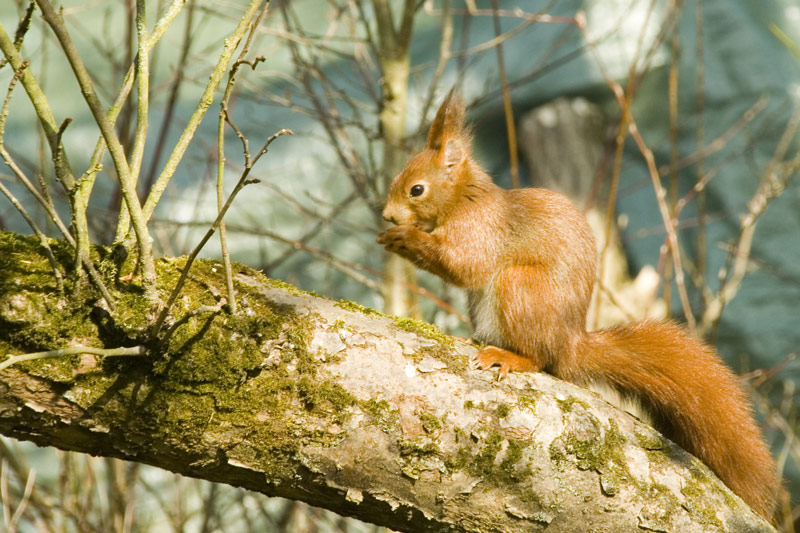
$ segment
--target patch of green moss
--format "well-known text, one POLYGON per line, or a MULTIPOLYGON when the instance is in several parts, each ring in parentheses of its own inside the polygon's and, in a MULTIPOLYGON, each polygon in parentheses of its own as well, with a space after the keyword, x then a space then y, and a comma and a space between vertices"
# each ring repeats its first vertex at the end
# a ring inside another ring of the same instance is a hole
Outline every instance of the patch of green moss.
MULTIPOLYGON (((578 460, 578 467, 582 469, 589 469, 600 472, 604 475, 612 473, 625 474, 624 469, 626 462, 622 449, 623 440, 616 422, 612 419, 602 435, 597 426, 594 434, 588 438, 578 438, 574 432, 569 434, 565 446, 568 453, 574 454, 578 460)), ((598 422, 593 419, 594 424, 598 422)))
MULTIPOLYGON (((702 524, 718 528, 722 528, 723 524, 718 518, 714 507, 704 504, 706 500, 706 493, 708 490, 708 481, 707 477, 703 480, 695 477, 694 472, 692 472, 692 482, 688 483, 681 487, 681 493, 686 496, 685 506, 693 516, 697 518, 702 524)), ((734 509, 737 507, 735 499, 731 497, 728 503, 734 509)))
POLYGON ((417 436, 412 438, 407 438, 401 439, 398 443, 399 452, 401 456, 414 456, 419 457, 432 455, 440 452, 438 445, 428 436, 417 436))
POLYGON ((398 426, 400 421, 398 409, 393 409, 390 403, 384 399, 378 400, 371 399, 361 401, 359 405, 363 411, 369 415, 374 423, 385 432, 393 432, 398 426))
POLYGON ((584 401, 579 399, 572 396, 570 396, 563 400, 556 399, 557 403, 562 412, 567 413, 571 412, 576 405, 580 406, 585 410, 589 410, 589 405, 584 401))
POLYGON ((336 301, 336 305, 341 308, 345 310, 359 313, 367 316, 380 317, 384 317, 388 316, 376 310, 348 300, 341 299, 336 301))
POLYGON ((559 445, 559 441, 554 439, 551 443, 548 449, 551 462, 557 466, 557 467, 561 468, 567 463, 568 459, 563 447, 559 445))
POLYGON ((499 404, 496 410, 496 414, 498 418, 503 418, 507 417, 510 413, 511 408, 506 404, 499 404))
POLYGON ((422 426, 425 432, 430 434, 435 433, 441 430, 445 421, 444 419, 441 419, 432 413, 427 411, 422 411, 419 415, 422 426))
POLYGON ((532 472, 529 466, 523 462, 523 449, 531 444, 518 439, 508 439, 508 444, 503 458, 499 466, 499 473, 509 482, 516 482, 532 474, 532 472))
POLYGON ((524 391, 526 392, 518 395, 518 402, 519 407, 528 409, 535 413, 536 405, 540 397, 543 393, 537 390, 524 391))
POLYGON ((310 376, 304 375, 298 380, 297 389, 299 395, 307 410, 321 409, 338 417, 344 414, 351 407, 357 403, 355 397, 338 384, 331 381, 325 381, 319 382, 310 376))
POLYGON ((495 463, 497 455, 501 449, 503 438, 498 432, 491 432, 484 441, 483 446, 475 459, 473 465, 470 469, 474 474, 485 478, 491 476, 495 469, 495 463))
POLYGON ((68 399, 86 410, 99 399, 113 385, 115 380, 98 369, 97 371, 82 374, 74 379, 74 385, 65 395, 68 399))
POLYGON ((346 332, 354 332, 354 329, 343 320, 338 318, 334 323, 330 325, 330 329, 335 332, 338 333, 345 331, 346 332))
POLYGON ((439 343, 448 346, 454 346, 453 338, 447 335, 443 332, 437 326, 410 318, 400 317, 394 317, 394 325, 399 329, 413 333, 420 336, 426 337, 439 343))
MULTIPOLYGON (((335 382, 320 378, 320 361, 307 351, 311 317, 298 316, 293 307, 277 303, 260 293, 239 285, 243 312, 233 317, 224 311, 194 315, 175 329, 170 339, 155 348, 146 358, 99 358, 96 367, 81 368, 81 356, 44 359, 19 365, 44 379, 63 383, 65 396, 92 412, 99 425, 128 421, 131 445, 150 446, 154 439, 185 447, 188 454, 200 439, 209 439, 246 457, 248 448, 254 449, 253 462, 268 471, 268 477, 280 478, 295 451, 309 438, 321 438, 332 446, 341 438, 336 428, 327 426, 334 412, 334 424, 345 422, 359 402, 335 382), (297 406, 304 408, 305 416, 287 416, 297 412, 297 406)), ((94 248, 91 254, 116 302, 113 314, 97 304, 99 296, 86 277, 73 276, 71 249, 63 243, 50 241, 64 278, 64 293, 58 291, 52 269, 37 239, 0 232, 0 270, 0 346, 7 352, 51 350, 77 344, 107 347, 134 345, 146 341, 146 329, 154 318, 139 283, 116 280, 117 264, 112 249, 94 248)), ((213 306, 226 291, 221 263, 199 259, 194 264, 184 287, 171 312, 173 322, 204 305, 213 306)), ((185 258, 157 259, 158 293, 164 300, 174 287, 186 262, 185 258)), ((302 292, 253 271, 260 283, 269 283, 295 293, 302 292)), ((386 412, 384 422, 390 424, 391 415, 386 412)), ((248 271, 244 266, 234 265, 235 270, 248 271)))
POLYGON ((451 345, 437 343, 431 346, 425 346, 410 355, 411 359, 416 363, 420 363, 424 359, 429 357, 440 361, 445 364, 448 371, 457 373, 466 372, 469 368, 469 357, 460 353, 451 345))
POLYGON ((456 452, 446 457, 444 462, 447 469, 451 471, 465 470, 472 475, 497 486, 507 486, 518 482, 531 474, 530 466, 524 461, 524 449, 532 444, 528 441, 519 439, 505 439, 498 431, 491 431, 479 443, 473 443, 468 439, 462 439, 465 443, 458 448, 456 452))
POLYGON ((669 445, 665 439, 654 430, 650 430, 646 433, 641 431, 635 431, 635 437, 639 445, 644 449, 649 451, 666 449, 669 445))
MULTIPOLYGON (((47 240, 57 263, 57 269, 63 280, 63 292, 59 291, 53 266, 47 259, 45 251, 38 238, 0 232, 0 305, 0 335, 12 346, 11 353, 25 353, 51 350, 79 344, 102 345, 98 340, 98 327, 93 314, 98 298, 86 279, 75 275, 69 247, 59 241, 47 240)), ((24 367, 31 373, 41 376, 45 369, 53 371, 62 380, 71 377, 69 366, 62 361, 40 360, 27 363, 24 367)), ((75 364, 76 359, 66 362, 75 364)))
POLYGON ((453 453, 448 455, 444 461, 446 468, 452 472, 456 472, 464 470, 468 470, 468 466, 472 464, 473 454, 473 447, 469 445, 462 445, 453 453))
POLYGON ((581 421, 584 428, 571 428, 565 435, 551 443, 549 450, 551 460, 560 467, 566 462, 568 454, 574 456, 577 467, 583 470, 592 470, 600 474, 601 488, 606 495, 611 496, 617 493, 621 484, 632 480, 622 448, 624 440, 615 421, 609 419, 609 425, 602 432, 600 428, 600 423, 587 412, 582 413, 581 421), (592 429, 585 425, 591 425, 592 429))

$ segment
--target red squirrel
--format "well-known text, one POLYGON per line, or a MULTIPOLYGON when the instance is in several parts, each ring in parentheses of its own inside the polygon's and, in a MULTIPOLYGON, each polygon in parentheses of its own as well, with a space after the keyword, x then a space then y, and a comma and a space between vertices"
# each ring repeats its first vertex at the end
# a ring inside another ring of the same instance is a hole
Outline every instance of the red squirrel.
POLYGON ((768 521, 773 517, 779 485, 776 467, 737 379, 712 348, 689 336, 680 326, 670 322, 641 321, 587 333, 586 317, 596 277, 596 250, 593 236, 583 215, 565 196, 539 187, 508 190, 498 187, 470 155, 471 134, 464 124, 464 103, 451 92, 437 112, 422 152, 413 157, 392 182, 382 217, 395 225, 379 235, 376 241, 422 268, 467 291, 475 339, 488 345, 477 353, 478 366, 484 370, 498 363, 501 377, 510 371, 544 371, 575 384, 608 386, 624 397, 635 397, 653 417, 654 425, 666 436, 706 463, 728 487, 768 521))

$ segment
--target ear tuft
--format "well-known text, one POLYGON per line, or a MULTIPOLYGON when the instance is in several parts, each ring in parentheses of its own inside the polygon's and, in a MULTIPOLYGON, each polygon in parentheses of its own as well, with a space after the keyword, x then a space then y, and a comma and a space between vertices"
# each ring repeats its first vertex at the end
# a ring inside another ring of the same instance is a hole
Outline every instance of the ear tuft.
POLYGON ((439 108, 431 126, 426 142, 426 148, 435 149, 441 149, 447 140, 454 137, 461 137, 464 132, 464 117, 465 111, 464 104, 461 98, 455 94, 455 88, 451 90, 439 108))

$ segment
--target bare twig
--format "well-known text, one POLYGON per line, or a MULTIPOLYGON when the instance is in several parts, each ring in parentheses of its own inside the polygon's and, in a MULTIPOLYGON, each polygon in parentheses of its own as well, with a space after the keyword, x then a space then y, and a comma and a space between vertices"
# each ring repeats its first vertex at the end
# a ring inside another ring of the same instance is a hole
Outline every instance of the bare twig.
POLYGON ((136 62, 137 98, 137 120, 133 146, 130 157, 130 168, 131 180, 135 191, 138 180, 147 136, 148 128, 150 66, 149 59, 149 36, 146 23, 146 0, 136 0, 136 23, 138 50, 136 62))
MULTIPOLYGON (((511 98, 505 66, 503 51, 502 42, 498 42, 496 48, 500 82, 502 93, 508 144, 510 171, 512 188, 520 188, 519 174, 518 155, 516 133, 511 98)), ((498 12, 499 11, 498 0, 492 0, 492 5, 494 27, 496 37, 500 37, 502 33, 498 12)))
POLYGON ((688 328, 693 333, 696 328, 696 323, 686 291, 684 276, 678 239, 672 214, 666 202, 666 193, 663 188, 653 154, 642 138, 635 121, 629 109, 631 95, 626 93, 619 84, 610 77, 598 55, 596 48, 586 30, 585 18, 582 13, 577 17, 579 26, 596 58, 597 64, 605 79, 607 84, 615 96, 623 112, 624 122, 627 122, 626 129, 632 137, 645 160, 655 193, 657 202, 667 236, 667 241, 672 257, 672 262, 675 274, 675 279, 688 328))
MULTIPOLYGON (((765 109, 769 100, 769 96, 762 96, 733 124, 721 135, 705 147, 699 148, 697 152, 678 161, 673 165, 659 167, 659 173, 665 174, 701 161, 707 156, 722 149, 727 143, 760 113, 765 109)), ((676 202, 674 215, 675 219, 694 197, 707 186, 710 181, 718 174, 721 168, 717 167, 708 171, 704 170, 702 174, 698 174, 699 178, 692 189, 676 202)))
POLYGON ((720 275, 722 282, 721 288, 714 297, 709 298, 701 320, 701 331, 706 334, 716 330, 725 306, 737 293, 747 271, 756 225, 760 217, 766 210, 770 202, 781 194, 791 180, 800 170, 800 151, 792 159, 785 161, 781 160, 789 143, 800 125, 800 106, 796 106, 795 111, 789 122, 771 162, 762 174, 758 188, 748 203, 748 212, 741 218, 740 230, 735 250, 720 275))
MULTIPOLYGON (((100 135, 86 171, 79 180, 79 190, 77 194, 82 197, 83 205, 87 206, 97 175, 102 166, 101 162, 106 148, 103 136, 100 135)), ((136 62, 130 65, 114 101, 108 111, 108 121, 113 127, 121 111, 126 103, 134 82, 136 71, 136 62)), ((172 21, 179 13, 183 5, 188 0, 173 0, 166 12, 154 27, 147 40, 146 50, 151 50, 164 34, 172 21)), ((115 242, 120 242, 129 229, 130 220, 124 202, 120 214, 122 219, 118 224, 115 242), (120 227, 124 227, 124 231, 120 231, 120 227)))
POLYGON ((170 85, 169 94, 165 108, 164 117, 161 123, 161 127, 155 144, 154 151, 144 184, 144 190, 150 190, 156 175, 156 171, 161 158, 162 151, 166 145, 166 137, 173 119, 180 90, 183 83, 195 28, 193 24, 196 2, 190 1, 187 9, 185 30, 180 56, 175 67, 175 76, 170 85))
POLYGON ((251 0, 234 31, 225 41, 225 45, 216 65, 211 74, 198 104, 188 122, 158 178, 154 183, 142 208, 145 220, 149 220, 157 204, 173 175, 206 112, 211 105, 216 91, 241 40, 248 31, 259 7, 264 0, 251 0))
MULTIPOLYGON (((6 530, 10 533, 17 531, 17 527, 31 500, 36 476, 36 470, 32 468, 28 472, 23 494, 12 516, 9 516, 6 512, 10 508, 4 504, 4 515, 6 530)), ((4 486, 2 493, 4 502, 8 496, 8 488, 4 486)), ((3 477, 4 485, 6 484, 6 472, 7 468, 3 468, 3 477)), ((4 458, 2 466, 8 466, 4 458)))
MULTIPOLYGON (((38 238, 52 267, 58 290, 63 293, 64 289, 63 280, 58 263, 55 258, 46 237, 23 206, 5 185, 0 182, 0 190, 9 200, 18 211, 31 228, 38 238)), ((4 144, 6 119, 8 115, 10 103, 14 88, 18 82, 20 72, 17 70, 12 78, 0 112, 0 155, 8 166, 21 173, 21 171, 5 148, 4 144)))
POLYGON ((454 31, 451 7, 451 0, 442 0, 441 17, 442 33, 439 45, 439 55, 436 66, 429 85, 429 89, 424 103, 422 109, 421 115, 420 134, 427 125, 426 118, 436 95, 436 91, 439 86, 442 75, 448 62, 451 57, 451 50, 454 31))
MULTIPOLYGON (((249 149, 249 142, 230 116, 229 105, 236 79, 236 75, 241 65, 247 64, 254 70, 259 62, 265 61, 264 57, 260 56, 251 61, 244 60, 249 51, 255 30, 266 15, 269 4, 264 4, 249 32, 238 57, 229 72, 228 80, 220 106, 217 141, 218 146, 217 191, 217 208, 222 209, 224 202, 224 185, 225 153, 224 148, 225 122, 231 126, 242 143, 246 170, 252 168, 253 163, 249 149)), ((225 222, 223 218, 219 224, 219 235, 226 285, 228 306, 231 314, 235 315, 237 311, 237 305, 234 287, 230 256, 227 244, 225 222)))
POLYGON ((15 364, 27 361, 83 354, 91 354, 105 357, 118 356, 138 356, 143 355, 147 352, 144 346, 125 347, 107 349, 87 346, 77 346, 68 348, 17 355, 9 355, 8 358, 0 363, 0 371, 1 371, 15 364))
POLYGON ((216 306, 202 305, 189 311, 176 321, 167 329, 161 342, 166 342, 180 326, 184 324, 197 315, 209 313, 216 314, 220 312, 226 304, 226 301, 223 297, 216 306))
POLYGON ((17 49, 1 24, 0 25, 0 49, 15 72, 20 72, 20 80, 32 104, 47 139, 51 152, 51 157, 55 164, 55 170, 56 176, 68 193, 75 187, 75 180, 66 155, 63 151, 63 146, 58 143, 58 127, 45 95, 29 68, 25 64, 17 49))
MULTIPOLYGON (((679 155, 678 102, 678 80, 680 57, 680 37, 679 32, 675 31, 672 36, 671 43, 668 85, 669 121, 670 161, 672 170, 669 174, 669 190, 668 199, 670 208, 674 213, 678 195, 678 172, 675 168, 679 155)), ((662 292, 665 305, 668 315, 671 306, 672 282, 671 262, 666 261, 664 265, 662 285, 662 292)))
POLYGON ((142 269, 142 283, 146 297, 154 311, 158 305, 158 296, 156 290, 156 276, 152 242, 152 238, 147 229, 146 220, 137 196, 134 178, 131 174, 124 150, 94 89, 94 85, 80 55, 70 37, 62 20, 48 0, 36 0, 44 18, 56 36, 64 53, 68 60, 87 104, 111 154, 137 239, 139 255, 138 259, 142 269))
POLYGON ((181 272, 179 279, 160 312, 151 330, 151 338, 156 339, 172 306, 181 292, 194 261, 201 250, 218 229, 220 224, 236 196, 245 186, 258 181, 248 178, 253 165, 266 153, 270 144, 280 136, 293 134, 289 129, 283 129, 268 138, 262 147, 253 159, 250 166, 246 168, 223 206, 219 210, 217 217, 204 236, 188 256, 184 267, 181 272))
MULTIPOLYGON (((697 0, 695 7, 696 51, 697 62, 696 67, 696 108, 695 113, 697 117, 696 141, 699 157, 696 168, 697 183, 701 182, 705 174, 705 158, 703 154, 703 149, 705 145, 705 71, 704 48, 704 17, 703 13, 704 5, 702 0, 697 0)), ((705 187, 700 187, 697 191, 697 200, 698 222, 696 244, 696 268, 698 275, 697 281, 700 287, 706 287, 707 254, 706 245, 706 226, 708 222, 705 187)), ((701 306, 700 313, 702 314, 707 304, 705 298, 701 297, 701 306)), ((706 294, 701 289, 701 295, 706 294)))

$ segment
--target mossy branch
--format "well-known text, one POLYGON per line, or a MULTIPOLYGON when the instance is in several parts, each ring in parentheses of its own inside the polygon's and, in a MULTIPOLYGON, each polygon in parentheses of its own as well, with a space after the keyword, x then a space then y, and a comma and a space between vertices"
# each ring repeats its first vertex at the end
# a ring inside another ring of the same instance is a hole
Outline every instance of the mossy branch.
MULTIPOLYGON (((494 372, 471 369, 470 360, 476 348, 442 334, 434 326, 385 316, 348 302, 327 300, 268 279, 259 273, 239 266, 236 280, 244 312, 232 319, 209 302, 225 283, 217 262, 195 261, 180 309, 190 314, 165 344, 151 345, 146 363, 82 360, 79 365, 56 350, 47 360, 31 360, 0 371, 0 433, 42 445, 143 462, 186 475, 227 483, 270 495, 295 499, 402 531, 575 531, 575 526, 612 531, 654 530, 669 531, 774 531, 728 490, 704 466, 644 424, 620 412, 586 390, 542 374, 513 374, 498 383, 494 372)), ((42 296, 12 283, 0 285, 0 319, 19 326, 0 329, 0 341, 7 351, 18 351, 17 338, 40 338, 47 325, 22 312, 42 296)), ((160 278, 178 277, 182 260, 160 261, 160 278)), ((88 314, 79 334, 88 343, 99 342, 88 314)), ((86 353, 92 348, 76 347, 73 353, 86 353)))

